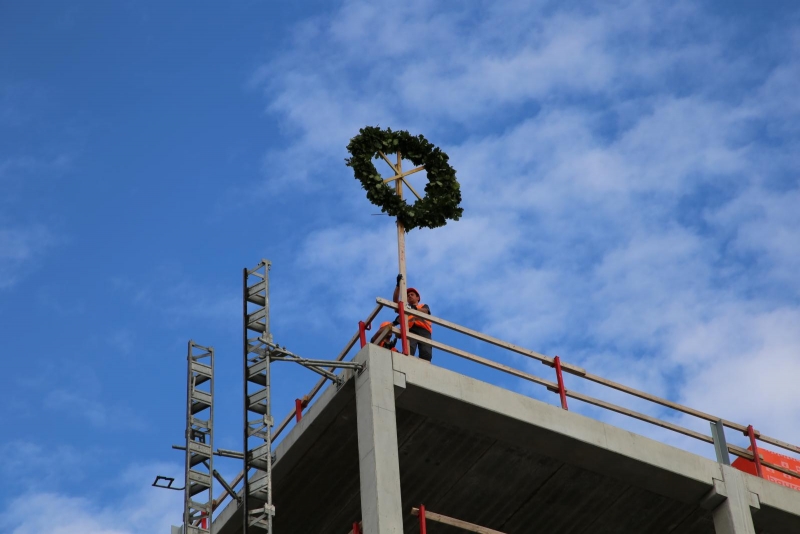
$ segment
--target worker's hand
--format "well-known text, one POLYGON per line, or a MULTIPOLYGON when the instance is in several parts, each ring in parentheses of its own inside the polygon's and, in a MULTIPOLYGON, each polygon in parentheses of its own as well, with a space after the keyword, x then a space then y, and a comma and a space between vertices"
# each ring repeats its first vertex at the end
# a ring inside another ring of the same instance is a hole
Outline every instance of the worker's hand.
POLYGON ((398 274, 396 278, 396 282, 397 282, 396 286, 399 287, 401 280, 402 282, 403 276, 402 274, 398 274))

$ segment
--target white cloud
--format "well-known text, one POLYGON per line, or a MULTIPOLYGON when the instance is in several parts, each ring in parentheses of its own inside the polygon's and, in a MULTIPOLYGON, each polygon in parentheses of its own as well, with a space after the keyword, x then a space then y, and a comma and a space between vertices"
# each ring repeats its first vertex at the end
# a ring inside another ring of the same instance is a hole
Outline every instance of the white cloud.
POLYGON ((169 532, 170 525, 181 524, 182 493, 154 488, 150 486, 155 473, 179 471, 179 466, 168 464, 149 464, 130 468, 100 495, 78 496, 46 491, 29 491, 7 503, 0 513, 0 529, 10 534, 39 534, 45 532, 55 534, 121 534, 169 532))
MULTIPOLYGON (((316 19, 302 26, 297 44, 267 67, 273 75, 264 87, 269 109, 283 121, 291 141, 286 151, 269 155, 274 164, 292 168, 308 183, 326 162, 330 201, 360 192, 341 161, 348 139, 367 123, 420 132, 449 152, 462 184, 465 218, 442 229, 411 232, 407 238, 409 275, 435 311, 451 319, 563 357, 610 378, 740 422, 752 422, 780 438, 800 441, 800 435, 784 423, 796 419, 800 393, 785 382, 796 373, 800 232, 796 126, 799 113, 792 91, 799 73, 791 54, 776 48, 770 67, 736 41, 738 29, 689 2, 662 7, 639 1, 612 2, 600 8, 555 4, 533 9, 528 3, 478 4, 457 8, 421 1, 397 8, 390 20, 381 4, 349 1, 327 21, 316 19)), ((297 269, 310 291, 295 296, 297 309, 312 310, 320 291, 336 302, 340 318, 366 313, 375 294, 388 295, 396 272, 393 225, 382 217, 368 228, 346 216, 341 223, 311 232, 298 248, 297 269)), ((614 401, 678 421, 686 419, 612 392, 614 401)), ((636 429, 663 438, 663 431, 636 424, 636 429)), ((707 433, 707 423, 685 423, 707 433)))

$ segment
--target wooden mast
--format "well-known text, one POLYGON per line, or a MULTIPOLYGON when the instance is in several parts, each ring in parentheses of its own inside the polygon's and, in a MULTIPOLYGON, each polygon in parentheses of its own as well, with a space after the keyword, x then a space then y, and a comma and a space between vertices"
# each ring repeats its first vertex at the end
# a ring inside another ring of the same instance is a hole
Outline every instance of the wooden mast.
MULTIPOLYGON (((397 227, 399 273, 403 275, 400 284, 400 288, 398 296, 399 300, 406 302, 407 296, 407 283, 406 268, 405 245, 405 229, 398 216, 396 223, 397 227)), ((401 153, 398 149, 397 154, 396 175, 402 177, 402 158, 401 153)), ((395 181, 396 192, 401 199, 403 198, 402 178, 400 178, 395 181)))

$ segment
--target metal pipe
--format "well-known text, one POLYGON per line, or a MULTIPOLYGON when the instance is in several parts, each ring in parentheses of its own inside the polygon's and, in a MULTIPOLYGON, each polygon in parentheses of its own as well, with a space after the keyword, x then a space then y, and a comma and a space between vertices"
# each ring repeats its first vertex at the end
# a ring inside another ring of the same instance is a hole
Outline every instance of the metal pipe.
POLYGON ((397 303, 397 308, 399 316, 400 326, 402 345, 402 351, 404 355, 409 356, 409 345, 408 341, 407 332, 408 327, 405 312, 405 304, 402 300, 397 303))
POLYGON ((555 356, 554 359, 556 373, 559 393, 560 396, 562 409, 568 410, 566 394, 562 372, 560 356, 555 356))
POLYGON ((745 434, 749 437, 750 441, 756 469, 757 474, 759 478, 763 478, 762 466, 761 464, 759 452, 754 430, 752 425, 749 425, 745 434))
POLYGON ((367 344, 366 339, 366 326, 364 322, 365 321, 359 321, 358 325, 359 331, 359 335, 361 347, 362 348, 367 344))

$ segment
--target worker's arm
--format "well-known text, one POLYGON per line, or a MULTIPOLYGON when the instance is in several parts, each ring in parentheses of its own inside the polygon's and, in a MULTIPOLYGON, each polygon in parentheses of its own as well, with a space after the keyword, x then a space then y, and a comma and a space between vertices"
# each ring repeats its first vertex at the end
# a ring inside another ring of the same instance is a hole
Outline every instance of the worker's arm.
POLYGON ((402 274, 398 274, 396 280, 397 282, 396 287, 393 294, 393 302, 397 303, 399 300, 400 282, 403 278, 402 274))

